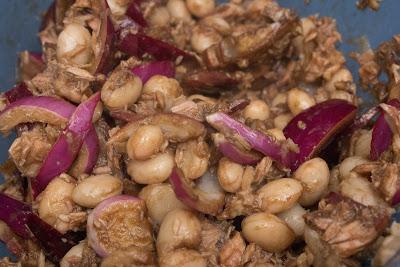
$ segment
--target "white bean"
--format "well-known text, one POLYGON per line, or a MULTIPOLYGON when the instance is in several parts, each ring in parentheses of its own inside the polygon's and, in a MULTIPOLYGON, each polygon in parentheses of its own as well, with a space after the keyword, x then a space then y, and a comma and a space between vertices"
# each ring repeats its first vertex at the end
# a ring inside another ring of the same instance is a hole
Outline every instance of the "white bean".
POLYGON ((74 203, 72 199, 72 193, 75 187, 75 183, 73 181, 71 177, 64 175, 66 179, 57 177, 50 182, 44 191, 40 194, 39 198, 39 202, 38 213, 41 219, 53 226, 57 227, 57 221, 60 215, 68 215, 73 211, 74 207, 74 203))
POLYGON ((160 224, 164 218, 167 213, 175 209, 183 209, 187 207, 179 200, 177 198, 170 184, 153 184, 145 187, 139 192, 139 197, 145 200, 146 206, 148 210, 149 217, 151 218, 154 223, 160 224))
POLYGON ((287 114, 282 114, 275 117, 274 120, 274 124, 275 128, 277 128, 281 130, 283 130, 289 122, 293 117, 290 113, 285 113, 287 114))
POLYGON ((293 242, 295 238, 295 234, 285 222, 274 215, 266 213, 255 213, 245 218, 242 222, 242 233, 245 239, 249 242, 253 242, 268 252, 279 252, 283 251, 289 247, 293 242))
POLYGON ((339 171, 341 179, 344 179, 349 176, 350 173, 352 169, 359 165, 364 164, 369 162, 368 160, 362 157, 358 156, 351 156, 353 157, 348 157, 343 160, 340 164, 339 167, 339 171))
POLYGON ((157 154, 156 156, 150 159, 143 161, 131 160, 128 162, 127 171, 128 173, 134 181, 140 184, 150 184, 161 183, 167 179, 171 173, 174 166, 174 158, 171 152, 167 151, 166 152, 157 154))
POLYGON ((160 127, 156 125, 143 125, 138 128, 129 139, 127 143, 127 150, 128 156, 132 159, 140 160, 144 160, 148 159, 153 155, 160 151, 165 141, 162 131, 160 127))
POLYGON ((158 234, 156 244, 158 255, 161 257, 169 252, 181 247, 192 248, 197 248, 201 241, 201 225, 199 220, 196 215, 191 212, 187 210, 181 209, 176 209, 169 212, 164 218, 161 224, 158 234))
POLYGON ((294 179, 288 178, 282 178, 267 183, 267 184, 260 188, 257 193, 258 197, 261 201, 261 210, 272 213, 279 213, 289 209, 295 205, 298 201, 302 194, 303 188, 300 182, 294 179))
POLYGON ((224 157, 219 161, 217 175, 218 173, 218 179, 219 183, 224 190, 228 192, 237 192, 240 188, 242 183, 242 179, 244 172, 244 167, 241 165, 232 161, 227 158, 224 157))
POLYGON ((192 19, 190 14, 188 10, 184 1, 182 0, 169 0, 167 4, 167 7, 170 15, 174 18, 178 20, 181 20, 185 22, 190 22, 192 19))
POLYGON ((363 130, 360 135, 356 141, 354 145, 354 154, 355 156, 359 156, 365 158, 369 158, 370 152, 370 147, 372 136, 372 130, 368 131, 367 130, 363 130))
POLYGON ((257 99, 259 100, 254 100, 249 103, 246 107, 243 112, 243 114, 246 119, 259 120, 264 121, 268 119, 270 115, 270 111, 268 105, 264 102, 266 101, 261 100, 257 99))
POLYGON ((170 15, 168 9, 165 7, 156 7, 152 12, 149 18, 149 22, 151 26, 164 26, 169 24, 170 19, 170 15))
POLYGON ((91 176, 83 180, 77 185, 73 191, 72 196, 73 201, 79 205, 85 207, 89 208, 93 208, 102 201, 110 197, 122 194, 122 188, 123 190, 122 182, 119 178, 106 174, 101 175, 97 175, 91 176))
POLYGON ((184 248, 181 248, 169 253, 166 255, 160 258, 160 267, 177 267, 175 266, 184 267, 205 267, 207 266, 207 262, 200 253, 195 250, 188 249, 184 248))
POLYGON ((79 244, 74 246, 65 254, 60 263, 60 267, 72 267, 78 265, 81 263, 83 252, 84 246, 84 242, 80 242, 79 244))
POLYGON ((215 1, 213 0, 186 0, 186 5, 189 11, 195 16, 200 18, 209 15, 215 8, 215 1))
POLYGON ((321 198, 328 188, 330 175, 329 168, 327 164, 323 159, 319 158, 314 158, 303 163, 296 171, 293 177, 298 180, 302 182, 304 190, 299 202, 303 206, 309 206, 315 204, 321 198))
POLYGON ((72 23, 65 26, 62 32, 59 34, 57 42, 57 58, 59 62, 64 63, 70 64, 85 65, 89 63, 92 57, 93 53, 91 45, 91 35, 87 29, 81 25, 77 23, 72 23))
POLYGON ((307 213, 305 209, 301 206, 298 203, 291 208, 283 212, 278 214, 277 216, 284 221, 285 221, 298 237, 302 236, 304 234, 305 224, 306 226, 305 221, 303 216, 307 213))
POLYGON ((343 196, 347 196, 355 201, 363 204, 367 206, 374 206, 383 205, 383 200, 379 196, 372 184, 369 181, 355 173, 351 173, 349 176, 340 183, 340 192, 343 196))
POLYGON ((315 101, 312 96, 311 96, 303 90, 302 90, 298 88, 292 88, 288 93, 288 104, 289 108, 293 115, 296 115, 306 109, 307 109, 312 106, 315 105, 315 101))

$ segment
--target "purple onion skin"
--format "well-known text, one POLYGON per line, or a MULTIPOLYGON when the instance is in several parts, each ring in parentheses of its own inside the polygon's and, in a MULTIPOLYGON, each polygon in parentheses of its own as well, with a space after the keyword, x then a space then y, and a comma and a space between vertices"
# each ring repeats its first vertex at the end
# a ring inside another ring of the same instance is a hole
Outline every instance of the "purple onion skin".
POLYGON ((399 204, 400 202, 400 188, 399 188, 394 195, 392 199, 392 206, 395 206, 399 204))
POLYGON ((32 237, 32 235, 26 225, 27 220, 27 216, 32 212, 30 205, 27 204, 13 198, 5 194, 0 192, 0 219, 8 225, 14 233, 20 236, 25 239, 28 239, 32 237))
MULTIPOLYGON (((390 147, 392 140, 393 134, 388 123, 385 118, 385 114, 381 110, 381 113, 378 118, 374 126, 373 126, 371 143, 370 160, 378 160, 382 153, 386 151, 390 147)), ((397 99, 391 99, 387 104, 400 109, 400 101, 397 99)))
POLYGON ((9 103, 12 103, 20 99, 27 97, 32 96, 32 94, 28 89, 25 83, 23 82, 21 82, 3 94, 6 96, 6 97, 9 103))
POLYGON ((293 118, 283 130, 286 138, 290 138, 298 147, 300 152, 290 156, 292 156, 290 169, 293 171, 297 169, 302 163, 316 154, 332 140, 332 138, 352 122, 356 114, 357 108, 353 105, 346 101, 337 99, 333 99, 318 104, 302 112, 293 118))
POLYGON ((175 77, 175 67, 173 62, 165 60, 166 61, 157 61, 144 64, 141 65, 133 68, 131 70, 132 73, 137 76, 141 79, 143 84, 147 82, 152 76, 156 75, 160 75, 165 76, 171 78, 175 77))
POLYGON ((277 162, 285 167, 290 167, 291 154, 294 152, 287 151, 289 150, 281 144, 277 142, 274 138, 252 129, 242 123, 237 121, 226 114, 219 112, 207 116, 208 123, 225 135, 238 135, 250 145, 252 149, 260 152, 265 155, 270 157, 277 162))
POLYGON ((95 73, 107 74, 111 69, 112 64, 112 60, 110 60, 113 48, 113 44, 115 39, 115 32, 113 24, 111 20, 108 16, 106 16, 102 23, 107 25, 105 27, 103 26, 102 30, 104 31, 103 36, 104 40, 102 53, 98 62, 96 65, 95 73))
POLYGON ((32 210, 30 205, 13 198, 3 193, 0 193, 0 219, 7 224, 14 233, 25 239, 32 239, 38 242, 40 246, 44 249, 46 255, 54 262, 59 262, 66 253, 84 237, 80 236, 76 233, 72 233, 62 234, 38 217, 32 210))
POLYGON ((138 24, 143 27, 147 27, 148 25, 141 12, 136 2, 134 1, 133 1, 128 8, 125 14, 138 24))
POLYGON ((67 234, 62 234, 50 225, 45 222, 32 212, 27 217, 26 225, 34 236, 35 239, 43 249, 47 257, 48 257, 54 262, 59 262, 70 249, 77 244, 76 238, 72 238, 67 234))
POLYGON ((250 152, 245 152, 239 149, 234 145, 231 143, 227 141, 223 142, 220 142, 217 147, 220 152, 226 157, 237 163, 247 165, 254 165, 258 163, 261 159, 261 158, 254 154, 250 152))
POLYGON ((119 49, 123 52, 131 56, 142 57, 145 53, 149 54, 158 60, 175 60, 178 56, 188 57, 192 57, 182 50, 179 49, 170 44, 165 42, 140 33, 135 34, 127 34, 122 40, 119 45, 119 49))
POLYGON ((100 93, 98 92, 77 107, 72 115, 66 128, 60 135, 47 156, 36 178, 32 180, 32 194, 35 199, 39 193, 43 191, 53 178, 68 170, 75 159, 84 141, 92 126, 92 120, 94 111, 97 104, 100 99, 100 93))
POLYGON ((91 127, 91 128, 86 137, 82 146, 86 146, 87 152, 88 152, 88 156, 86 164, 84 171, 86 174, 90 174, 96 164, 98 157, 100 149, 100 146, 98 137, 96 131, 94 127, 91 127))

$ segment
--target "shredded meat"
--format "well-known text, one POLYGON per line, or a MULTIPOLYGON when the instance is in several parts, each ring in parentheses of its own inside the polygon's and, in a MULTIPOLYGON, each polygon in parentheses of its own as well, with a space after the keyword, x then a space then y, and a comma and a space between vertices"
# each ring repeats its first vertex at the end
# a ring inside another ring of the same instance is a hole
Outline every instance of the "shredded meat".
POLYGON ((35 177, 39 171, 42 163, 50 150, 52 145, 56 140, 52 134, 50 136, 50 131, 53 131, 54 128, 46 128, 36 127, 30 131, 23 132, 21 136, 16 139, 11 146, 9 150, 10 156, 19 170, 23 176, 31 177, 35 177))
POLYGON ((385 228, 388 223, 388 215, 385 210, 374 207, 367 207, 348 198, 339 197, 341 198, 338 202, 332 203, 328 201, 321 201, 318 210, 305 215, 306 223, 314 229, 321 235, 321 239, 329 244, 342 257, 348 257, 355 254, 373 242, 385 228))

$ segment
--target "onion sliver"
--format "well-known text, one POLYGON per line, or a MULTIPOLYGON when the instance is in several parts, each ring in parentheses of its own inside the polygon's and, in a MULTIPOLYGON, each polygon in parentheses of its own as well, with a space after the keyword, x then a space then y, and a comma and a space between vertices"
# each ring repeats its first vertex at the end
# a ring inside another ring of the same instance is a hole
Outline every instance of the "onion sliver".
POLYGON ((157 61, 148 63, 132 68, 131 72, 135 75, 139 77, 142 81, 143 84, 147 82, 152 76, 156 75, 160 75, 172 78, 175 76, 175 67, 173 62, 169 61, 157 61))
POLYGON ((196 180, 196 184, 183 176, 182 172, 179 169, 175 168, 172 172, 169 179, 171 184, 178 199, 182 201, 186 205, 194 209, 203 213, 216 216, 220 212, 221 212, 225 202, 225 195, 223 190, 220 186, 214 170, 209 170, 201 177, 196 180))
POLYGON ((305 161, 315 155, 331 141, 333 137, 341 131, 352 122, 356 114, 357 107, 346 101, 337 99, 333 99, 319 103, 303 111, 293 118, 283 130, 286 138, 290 138, 294 143, 298 145, 299 152, 294 155, 291 161, 290 169, 293 171, 305 161))
MULTIPOLYGON (((372 132, 371 146, 370 155, 370 160, 377 160, 383 152, 388 149, 392 142, 392 138, 393 134, 391 129, 385 118, 384 112, 382 111, 373 127, 372 132)), ((396 99, 391 99, 387 104, 395 107, 400 110, 400 101, 396 99)))
POLYGON ((55 177, 69 169, 76 157, 86 137, 90 131, 92 126, 92 120, 94 111, 97 104, 100 99, 100 93, 98 92, 92 96, 87 100, 79 105, 71 116, 67 126, 60 135, 48 154, 39 171, 37 177, 33 179, 31 184, 33 197, 36 198, 39 193, 43 191, 51 180, 55 177))

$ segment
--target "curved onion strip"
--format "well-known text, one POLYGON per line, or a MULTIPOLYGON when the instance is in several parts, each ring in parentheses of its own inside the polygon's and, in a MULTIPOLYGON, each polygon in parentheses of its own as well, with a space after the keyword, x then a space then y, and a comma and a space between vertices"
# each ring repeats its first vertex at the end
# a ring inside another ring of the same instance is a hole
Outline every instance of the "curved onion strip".
POLYGON ((147 27, 148 26, 146 21, 141 12, 135 0, 129 6, 125 14, 138 24, 143 27, 147 27))
POLYGON ((175 76, 175 67, 173 62, 169 61, 157 61, 148 63, 132 68, 131 71, 134 75, 138 76, 142 81, 143 84, 147 82, 152 76, 156 75, 160 75, 172 78, 175 76))
MULTIPOLYGON (((101 43, 99 53, 96 57, 94 68, 94 72, 97 73, 107 74, 110 70, 111 64, 112 61, 110 59, 112 52, 113 45, 115 37, 115 33, 113 24, 111 20, 108 15, 104 15, 101 25, 100 29, 99 38, 101 43)), ((109 12, 105 12, 106 14, 109 12)))
POLYGON ((25 239, 33 239, 38 242, 41 247, 43 248, 46 255, 55 262, 59 262, 66 253, 83 238, 75 233, 71 234, 62 234, 55 229, 53 227, 42 220, 32 211, 31 206, 26 203, 20 201, 0 192, 0 219, 6 223, 14 233, 25 239))
POLYGON ((229 115, 219 112, 217 112, 206 117, 208 123, 226 136, 230 136, 238 138, 247 143, 251 148, 264 154, 265 155, 270 157, 279 163, 286 167, 290 167, 290 156, 293 152, 289 151, 287 147, 280 143, 274 138, 252 129, 230 117, 229 115))
POLYGON ((291 139, 294 143, 298 145, 299 151, 292 159, 290 169, 295 170, 302 163, 317 153, 331 141, 333 137, 350 124, 351 124, 356 114, 357 108, 353 105, 346 101, 337 99, 333 99, 317 104, 295 116, 288 124, 283 131, 286 137, 291 139))
POLYGON ((105 257, 109 255, 106 249, 101 243, 98 238, 96 229, 94 223, 97 219, 97 218, 101 216, 104 210, 107 210, 114 205, 132 202, 130 203, 138 203, 142 200, 133 196, 125 195, 121 195, 117 196, 111 197, 103 201, 95 207, 88 217, 87 222, 87 237, 90 244, 98 256, 105 257))
MULTIPOLYGON (((30 96, 16 101, 9 105, 0 114, 0 130, 2 133, 6 133, 19 124, 29 122, 40 122, 63 126, 66 124, 76 108, 75 106, 61 99, 45 96, 30 96)), ((90 173, 96 163, 99 149, 98 136, 93 126, 85 139, 82 149, 82 155, 77 158, 83 162, 77 163, 81 166, 80 170, 86 173, 90 173)))
POLYGON ((36 178, 32 180, 32 194, 35 199, 41 191, 42 192, 51 180, 55 177, 69 169, 76 157, 84 141, 92 126, 92 121, 94 110, 100 98, 100 93, 98 92, 92 96, 87 100, 79 105, 71 116, 67 126, 55 142, 42 165, 36 178))
POLYGON ((213 136, 213 140, 215 145, 222 154, 226 157, 237 163, 247 165, 254 165, 258 163, 261 159, 262 158, 258 155, 250 151, 245 151, 240 149, 233 144, 228 141, 222 134, 216 134, 214 135, 213 136))
POLYGON ((8 103, 12 103, 20 99, 27 97, 32 96, 32 94, 28 89, 25 83, 23 82, 21 82, 6 92, 4 94, 8 101, 8 103))
POLYGON ((217 215, 222 209, 224 205, 225 201, 225 195, 219 184, 215 173, 211 173, 209 169, 203 176, 196 180, 196 185, 191 181, 185 178, 179 169, 175 168, 172 172, 169 179, 171 184, 178 199, 188 206, 196 210, 206 214, 213 215, 217 215))
POLYGON ((0 132, 4 134, 8 133, 14 127, 21 123, 39 122, 48 123, 54 125, 64 125, 75 109, 75 106, 63 100, 52 97, 44 96, 30 96, 18 100, 6 106, 6 107, 0 114, 0 132))
MULTIPOLYGON (((371 160, 377 160, 383 152, 387 150, 391 144, 393 135, 389 125, 385 119, 385 115, 382 111, 373 127, 372 132, 371 146, 370 157, 371 160)), ((400 110, 400 101, 396 99, 391 99, 387 104, 395 107, 400 110)))
POLYGON ((155 59, 160 60, 175 60, 178 56, 186 57, 190 57, 192 56, 182 50, 177 48, 170 44, 160 40, 155 39, 149 36, 139 33, 135 34, 127 34, 122 40, 119 45, 119 49, 127 54, 131 56, 142 57, 146 53, 152 55, 155 59))
POLYGON ((185 76, 182 82, 184 86, 191 90, 205 93, 206 94, 214 94, 219 93, 223 90, 227 90, 237 87, 238 81, 230 76, 224 71, 212 70, 202 70, 185 76))

